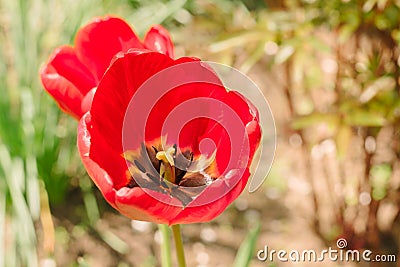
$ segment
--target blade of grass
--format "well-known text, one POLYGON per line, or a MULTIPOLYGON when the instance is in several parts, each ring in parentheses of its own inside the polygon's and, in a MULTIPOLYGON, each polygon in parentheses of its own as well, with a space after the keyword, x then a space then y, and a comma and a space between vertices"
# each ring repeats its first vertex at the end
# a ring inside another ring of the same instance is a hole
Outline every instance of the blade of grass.
POLYGON ((6 189, 4 181, 4 177, 0 174, 0 265, 1 267, 5 266, 5 244, 6 240, 5 239, 5 232, 6 212, 6 189))
POLYGON ((159 2, 154 2, 150 4, 143 6, 136 10, 130 18, 134 25, 136 30, 140 33, 144 33, 152 24, 161 24, 165 20, 183 7, 188 0, 174 0, 167 2, 163 3, 159 2))
POLYGON ((38 264, 35 243, 36 245, 36 235, 29 209, 24 198, 23 188, 19 183, 25 179, 24 168, 22 159, 17 157, 12 160, 9 152, 5 146, 0 146, 0 166, 2 167, 5 177, 6 184, 9 189, 9 191, 12 203, 12 228, 18 229, 13 233, 16 233, 16 239, 17 245, 14 249, 18 249, 18 254, 23 262, 22 265, 35 267, 38 264))
POLYGON ((83 177, 79 180, 79 184, 83 193, 83 199, 90 225, 95 227, 96 222, 100 219, 100 215, 96 199, 93 193, 92 188, 92 184, 87 176, 83 177))
POLYGON ((25 178, 24 168, 22 159, 17 157, 13 159, 11 173, 5 177, 9 187, 12 200, 13 216, 13 223, 18 229, 17 233, 18 253, 21 259, 23 265, 30 267, 36 267, 38 264, 36 248, 36 235, 31 215, 23 193, 16 183, 17 180, 24 180, 25 178))
POLYGON ((104 231, 106 232, 98 231, 97 231, 100 236, 103 240, 105 242, 114 250, 121 254, 126 254, 129 250, 129 246, 126 242, 121 239, 116 235, 110 231, 104 231))
POLYGON ((29 205, 30 212, 33 219, 36 220, 39 218, 40 214, 40 196, 39 181, 37 173, 37 169, 36 160, 33 156, 29 156, 26 160, 26 179, 27 187, 26 189, 27 201, 29 205))
POLYGON ((258 222, 256 226, 252 228, 241 245, 239 249, 233 265, 233 267, 248 267, 252 259, 254 250, 260 230, 260 223, 258 222))

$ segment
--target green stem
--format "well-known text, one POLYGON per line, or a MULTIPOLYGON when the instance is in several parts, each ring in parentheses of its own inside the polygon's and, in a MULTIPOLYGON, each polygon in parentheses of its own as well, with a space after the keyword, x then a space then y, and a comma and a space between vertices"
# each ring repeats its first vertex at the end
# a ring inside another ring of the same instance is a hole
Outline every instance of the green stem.
POLYGON ((170 230, 168 226, 164 224, 159 224, 158 226, 160 231, 162 235, 161 254, 161 263, 162 267, 172 267, 170 239, 170 230))
POLYGON ((181 233, 180 225, 178 224, 174 225, 172 225, 172 229, 175 242, 176 253, 179 267, 186 267, 184 252, 183 244, 182 240, 181 233))

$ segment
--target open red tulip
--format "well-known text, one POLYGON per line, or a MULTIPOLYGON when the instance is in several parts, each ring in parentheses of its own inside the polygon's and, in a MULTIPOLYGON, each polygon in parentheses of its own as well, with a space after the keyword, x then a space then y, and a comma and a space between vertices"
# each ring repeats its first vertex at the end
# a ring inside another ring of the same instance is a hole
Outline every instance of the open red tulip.
POLYGON ((185 223, 203 222, 211 220, 223 212, 228 205, 239 196, 245 187, 250 175, 249 168, 261 138, 261 132, 257 110, 245 97, 235 91, 225 89, 212 70, 197 59, 185 57, 175 60, 165 54, 144 50, 134 49, 124 53, 119 53, 105 73, 99 84, 90 109, 80 120, 78 128, 78 148, 86 170, 105 198, 113 207, 129 218, 171 225, 185 223), (213 83, 197 81, 189 83, 179 84, 154 101, 152 97, 157 95, 165 84, 192 76, 197 79, 201 76, 213 83), (154 83, 150 82, 161 73, 179 66, 179 70, 154 83), (178 123, 192 114, 209 114, 213 117, 201 116, 188 120, 183 126, 178 123), (204 149, 201 139, 211 141, 216 145, 213 150, 204 149), (200 75, 194 75, 193 71, 185 66, 191 62, 200 75), (187 191, 192 188, 201 188, 195 196, 187 191), (185 168, 177 168, 180 162, 187 164, 185 168), (233 134, 229 129, 229 124, 235 126, 233 134), (172 124, 168 128, 163 124, 168 121, 172 124), (179 135, 175 136, 174 129, 178 131, 179 135), (193 164, 200 168, 191 168, 193 164), (236 157, 232 164, 231 157, 236 157), (139 95, 139 100, 133 98, 139 95))
POLYGON ((42 83, 45 89, 55 100, 63 111, 77 119, 89 110, 94 91, 115 54, 122 51, 125 52, 132 48, 148 49, 154 51, 173 57, 173 44, 169 35, 168 31, 159 25, 152 26, 145 36, 143 41, 141 41, 127 23, 120 18, 107 16, 103 18, 97 18, 80 29, 76 35, 74 47, 65 45, 54 50, 48 61, 41 70, 40 74, 42 83))

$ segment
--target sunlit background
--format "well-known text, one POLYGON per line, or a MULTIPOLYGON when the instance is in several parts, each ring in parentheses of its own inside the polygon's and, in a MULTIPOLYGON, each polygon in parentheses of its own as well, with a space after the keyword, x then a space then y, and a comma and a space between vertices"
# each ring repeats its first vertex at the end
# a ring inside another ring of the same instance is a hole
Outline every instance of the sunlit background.
MULTIPOLYGON (((184 241, 188 266, 245 266, 243 258, 250 254, 250 266, 367 266, 366 263, 343 263, 327 261, 322 263, 261 262, 256 259, 256 251, 263 248, 293 250, 313 249, 320 251, 330 246, 336 248, 337 238, 346 238, 349 249, 369 249, 378 254, 399 256, 400 220, 400 87, 399 82, 400 2, 395 0, 360 0, 214 1, 200 0, 146 1, 124 0, 117 1, 73 0, 0 0, 0 170, 0 266, 159 266, 161 237, 156 225, 127 219, 108 206, 85 172, 76 149, 76 122, 60 112, 55 103, 43 90, 39 80, 38 70, 55 47, 67 43, 72 44, 77 29, 95 16, 114 14, 125 18, 141 36, 151 24, 163 24, 172 34, 178 56, 188 55, 227 64, 237 68, 251 77, 263 91, 275 116, 277 131, 277 153, 272 170, 263 186, 255 193, 244 192, 224 213, 211 223, 183 225, 184 241)), ((378 266, 397 266, 393 262, 378 266)))

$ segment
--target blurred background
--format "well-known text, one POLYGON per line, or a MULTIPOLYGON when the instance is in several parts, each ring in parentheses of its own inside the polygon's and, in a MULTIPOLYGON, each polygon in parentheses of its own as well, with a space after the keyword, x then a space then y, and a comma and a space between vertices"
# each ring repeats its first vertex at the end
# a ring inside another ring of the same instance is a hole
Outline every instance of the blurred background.
POLYGON ((175 43, 177 56, 189 55, 230 65, 249 75, 263 91, 271 106, 277 129, 277 153, 271 172, 262 187, 255 193, 244 192, 221 216, 209 223, 182 226, 188 266, 396 266, 396 263, 344 263, 327 261, 317 263, 261 262, 256 259, 256 251, 263 248, 293 250, 336 248, 336 239, 345 238, 349 249, 370 249, 375 254, 399 256, 400 220, 400 85, 399 80, 400 0, 288 0, 284 1, 236 0, 110 1, 80 0, 0 0, 0 167, 0 266, 160 266, 160 234, 156 225, 127 219, 108 206, 88 177, 80 161, 76 147, 76 122, 60 112, 55 103, 43 90, 39 80, 38 71, 53 49, 62 44, 72 44, 77 29, 95 16, 114 14, 125 18, 141 37, 151 24, 160 23, 170 30, 175 43))

